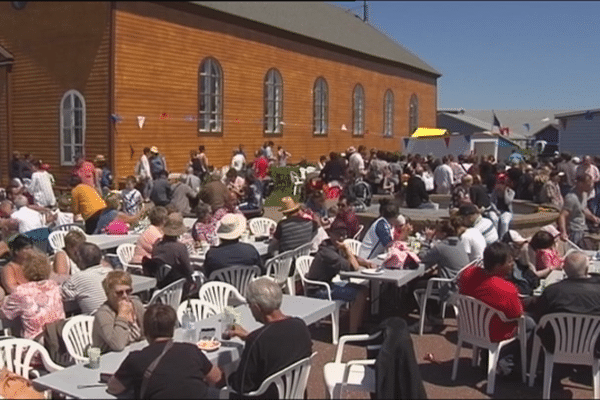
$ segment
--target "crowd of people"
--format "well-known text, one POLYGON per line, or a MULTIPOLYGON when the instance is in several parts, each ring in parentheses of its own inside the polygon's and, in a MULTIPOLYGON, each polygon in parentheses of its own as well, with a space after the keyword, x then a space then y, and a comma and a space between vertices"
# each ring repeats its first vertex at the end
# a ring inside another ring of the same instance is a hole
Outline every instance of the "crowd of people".
MULTIPOLYGON (((266 259, 312 242, 313 261, 305 278, 329 285, 306 285, 306 295, 350 302, 349 332, 364 330, 369 288, 361 283, 334 280, 339 272, 375 267, 375 258, 385 256, 384 265, 393 268, 415 268, 422 262, 430 272, 409 284, 401 296, 406 314, 419 306, 412 293, 425 288, 430 277, 458 278, 458 292, 478 298, 512 318, 528 313, 530 332, 542 315, 557 311, 600 313, 600 298, 590 289, 597 278, 587 276, 588 261, 584 253, 558 251, 567 241, 583 249, 590 245, 585 236, 600 225, 600 172, 590 155, 581 160, 564 153, 548 160, 526 159, 517 152, 498 163, 493 157, 400 155, 359 146, 321 156, 314 174, 307 174, 300 201, 289 196, 281 199, 283 217, 270 233, 267 257, 241 239, 247 228, 247 220, 262 208, 272 166, 285 167, 291 154, 267 141, 248 163, 242 144, 232 152, 231 163, 222 169, 210 166, 204 145, 191 152, 185 171, 172 177, 165 158, 156 147, 145 148, 133 174, 125 178, 124 189, 114 190, 115 182, 103 155, 96 156, 93 163, 80 156, 70 178, 70 195, 55 196, 50 166, 28 155, 13 154, 10 186, 0 193, 0 253, 8 258, 0 273, 2 288, 0 314, 7 319, 21 318, 23 337, 45 342, 47 326, 65 323, 64 302, 75 302, 82 313, 94 315, 92 342, 104 351, 122 351, 127 345, 146 338, 150 345, 142 351, 131 353, 109 383, 109 391, 116 394, 132 388, 139 397, 144 370, 172 339, 176 318, 172 309, 162 306, 145 307, 140 299, 132 294, 132 275, 119 269, 86 235, 123 233, 135 228, 140 233, 130 264, 146 274, 162 262, 172 268, 158 283, 159 288, 182 278, 186 280, 185 294, 197 292, 196 271, 201 270, 207 276, 220 269, 235 265, 257 265, 264 275, 266 259), (527 239, 511 227, 514 200, 532 201, 558 211, 557 225, 543 228, 527 239), (429 199, 432 194, 449 196, 449 216, 416 233, 401 208, 438 210, 440 206, 429 199), (65 236, 65 247, 48 258, 34 232, 79 222, 84 231, 72 230, 65 236), (379 216, 369 227, 361 227, 356 212, 361 207, 368 206, 373 193, 389 195, 379 201, 379 216), (562 268, 569 278, 537 298, 532 296, 541 279, 562 268), (203 265, 193 265, 189 252, 208 246, 203 265), (357 254, 344 239, 355 238, 362 242, 357 254), (184 217, 196 217, 191 230, 184 225, 184 217), (326 207, 327 199, 336 198, 335 206, 326 207), (410 245, 414 238, 420 242, 420 250, 410 245)), ((242 391, 254 390, 269 373, 311 354, 310 335, 303 321, 281 314, 281 289, 270 280, 259 279, 250 283, 247 298, 255 318, 266 326, 250 334, 237 325, 230 334, 246 341, 239 370, 229 378, 229 384, 242 391), (277 343, 298 336, 289 352, 283 354, 277 343), (268 367, 257 367, 263 360, 270 360, 268 367)), ((196 397, 226 383, 225 375, 200 352, 177 343, 166 360, 161 379, 144 388, 153 396, 190 393, 184 384, 173 393, 165 387, 174 378, 168 366, 185 359, 196 397)), ((516 325, 493 320, 494 341, 514 336, 516 325)), ((435 303, 427 308, 428 327, 438 323, 439 307, 435 303)))

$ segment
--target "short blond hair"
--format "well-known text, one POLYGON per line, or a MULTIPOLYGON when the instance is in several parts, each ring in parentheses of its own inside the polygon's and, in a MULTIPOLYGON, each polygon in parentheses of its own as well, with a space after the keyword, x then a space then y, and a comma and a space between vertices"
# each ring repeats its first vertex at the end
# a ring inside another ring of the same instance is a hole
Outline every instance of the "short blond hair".
POLYGON ((117 285, 123 285, 132 286, 132 280, 131 276, 128 272, 119 270, 115 270, 109 272, 102 282, 103 287, 106 295, 108 295, 111 290, 117 285))
POLYGON ((23 273, 26 279, 31 282, 35 282, 45 280, 49 278, 52 268, 48 256, 35 248, 28 251, 27 252, 22 263, 23 269, 23 273))

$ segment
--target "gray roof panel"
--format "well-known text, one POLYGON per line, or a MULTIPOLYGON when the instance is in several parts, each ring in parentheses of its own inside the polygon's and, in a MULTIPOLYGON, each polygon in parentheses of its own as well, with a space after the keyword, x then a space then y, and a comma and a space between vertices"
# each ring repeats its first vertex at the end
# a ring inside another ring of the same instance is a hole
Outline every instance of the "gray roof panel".
POLYGON ((269 2, 219 2, 191 1, 191 3, 250 20, 290 32, 372 56, 383 59, 403 64, 439 77, 441 74, 414 54, 391 38, 358 18, 352 13, 338 7, 322 2, 285 2, 281 1, 269 2))

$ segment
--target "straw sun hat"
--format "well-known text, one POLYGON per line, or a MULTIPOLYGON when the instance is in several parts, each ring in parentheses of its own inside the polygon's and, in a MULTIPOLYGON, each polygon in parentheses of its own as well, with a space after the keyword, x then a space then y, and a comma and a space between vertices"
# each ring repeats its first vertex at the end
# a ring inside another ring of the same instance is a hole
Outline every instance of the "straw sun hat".
POLYGON ((246 218, 242 214, 238 214, 228 213, 220 220, 219 226, 217 230, 217 235, 220 239, 229 240, 234 240, 239 238, 243 234, 246 229, 246 218))
POLYGON ((283 206, 279 211, 285 214, 288 214, 298 210, 299 209, 301 205, 295 202, 292 198, 288 196, 281 199, 283 206))

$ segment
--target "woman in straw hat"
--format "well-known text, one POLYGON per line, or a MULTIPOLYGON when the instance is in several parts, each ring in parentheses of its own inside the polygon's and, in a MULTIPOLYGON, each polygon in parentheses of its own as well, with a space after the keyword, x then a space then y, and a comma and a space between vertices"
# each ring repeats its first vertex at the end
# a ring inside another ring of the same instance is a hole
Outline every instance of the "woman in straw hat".
POLYGON ((178 241, 178 237, 187 232, 187 228, 184 224, 182 215, 179 213, 171 213, 167 221, 162 229, 164 235, 162 239, 155 244, 152 251, 152 258, 160 260, 173 268, 165 280, 166 283, 173 282, 184 277, 190 284, 193 282, 192 278, 193 268, 190 262, 189 254, 186 246, 178 241))
POLYGON ((250 266, 255 265, 259 267, 264 272, 263 263, 259 254, 255 247, 247 243, 239 242, 239 239, 246 229, 246 218, 240 214, 228 213, 221 220, 217 231, 217 235, 220 240, 220 245, 212 248, 208 250, 203 267, 206 276, 210 278, 211 273, 216 270, 236 265, 246 265, 250 266))

